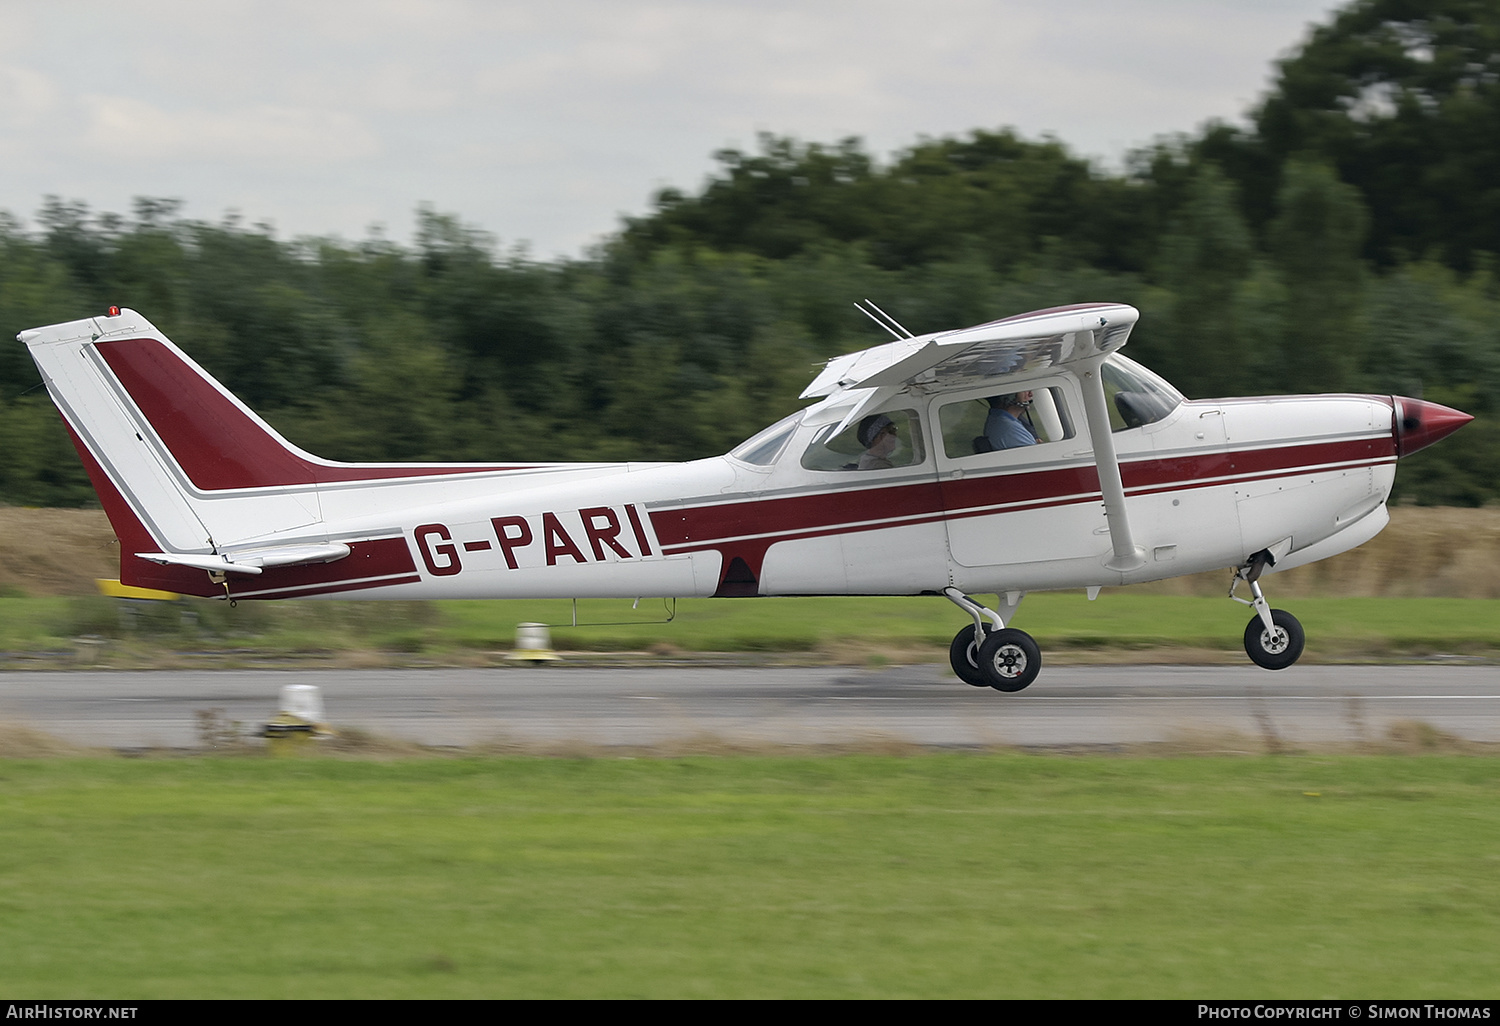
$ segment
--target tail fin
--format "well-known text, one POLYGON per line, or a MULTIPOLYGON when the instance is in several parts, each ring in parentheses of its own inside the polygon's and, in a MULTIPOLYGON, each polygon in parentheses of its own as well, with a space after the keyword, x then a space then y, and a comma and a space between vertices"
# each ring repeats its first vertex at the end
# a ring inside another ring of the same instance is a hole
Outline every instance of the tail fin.
MULTIPOLYGON (((20 334, 66 424, 122 546, 121 580, 129 584, 195 594, 215 594, 201 570, 236 544, 255 539, 284 538, 298 547, 317 540, 323 522, 318 486, 456 474, 485 474, 523 468, 467 465, 368 465, 336 463, 318 458, 289 443, 135 311, 111 308, 109 315, 29 330, 20 334), (142 552, 182 558, 175 564, 162 565, 135 557, 142 552)), ((309 550, 329 559, 329 546, 309 550)), ((275 561, 294 561, 286 550, 275 561)))
POLYGON ((233 397, 144 318, 132 311, 111 309, 111 315, 25 331, 18 337, 27 347, 66 424, 122 546, 121 581, 141 586, 203 594, 208 583, 203 574, 180 566, 160 566, 133 557, 140 551, 208 555, 215 554, 223 532, 235 533, 237 503, 214 502, 217 496, 253 488, 268 500, 255 503, 255 527, 246 524, 245 535, 298 528, 318 522, 316 460, 292 446, 233 397))

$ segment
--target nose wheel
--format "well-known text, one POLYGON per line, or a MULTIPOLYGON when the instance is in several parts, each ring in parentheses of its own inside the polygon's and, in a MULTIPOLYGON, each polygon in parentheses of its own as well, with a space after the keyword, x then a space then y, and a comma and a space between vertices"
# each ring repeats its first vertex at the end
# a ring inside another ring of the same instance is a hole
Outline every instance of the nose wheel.
POLYGON ((1236 569, 1231 582, 1229 597, 1253 608, 1256 613, 1244 631, 1244 647, 1251 660, 1261 667, 1272 670, 1284 669, 1294 664, 1304 652, 1305 633, 1298 619, 1286 610, 1271 609, 1257 581, 1266 566, 1275 562, 1268 550, 1263 550, 1250 557, 1246 564, 1236 569), (1240 581, 1248 583, 1254 600, 1239 599, 1234 593, 1240 581))
POLYGON ((1295 663, 1303 652, 1305 636, 1301 623, 1291 614, 1281 609, 1274 609, 1269 611, 1274 625, 1268 630, 1259 615, 1251 619, 1244 633, 1244 647, 1251 660, 1261 667, 1272 670, 1283 669, 1295 663))

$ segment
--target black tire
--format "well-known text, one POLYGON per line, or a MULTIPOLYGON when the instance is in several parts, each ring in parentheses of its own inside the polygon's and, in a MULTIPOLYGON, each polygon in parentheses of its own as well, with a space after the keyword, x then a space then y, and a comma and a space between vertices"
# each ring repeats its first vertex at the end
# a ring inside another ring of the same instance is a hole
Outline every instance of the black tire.
POLYGON ((959 631, 950 645, 950 663, 957 676, 968 685, 979 687, 988 687, 990 683, 980 668, 978 662, 978 648, 974 640, 976 631, 974 625, 970 624, 959 631))
POLYGON ((1244 636, 1244 647, 1251 660, 1261 667, 1271 670, 1279 670, 1289 667, 1298 660, 1304 650, 1305 636, 1301 623, 1291 614, 1283 610, 1272 609, 1271 617, 1278 630, 1274 638, 1266 631, 1259 616, 1253 617, 1247 626, 1244 636))
POLYGON ((1041 655, 1039 647, 1031 636, 1017 629, 1008 628, 988 633, 979 648, 979 664, 985 675, 989 686, 999 691, 1011 693, 1023 690, 1035 680, 1041 668, 1041 655))

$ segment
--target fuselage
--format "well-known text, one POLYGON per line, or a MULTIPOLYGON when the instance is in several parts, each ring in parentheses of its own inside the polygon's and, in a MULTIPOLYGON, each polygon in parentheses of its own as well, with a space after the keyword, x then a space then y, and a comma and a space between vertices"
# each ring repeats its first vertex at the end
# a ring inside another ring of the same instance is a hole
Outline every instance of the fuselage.
MULTIPOLYGON (((535 482, 494 495, 446 498, 403 511, 401 525, 421 592, 435 597, 880 594, 1019 591, 1127 584, 1238 565, 1251 553, 1284 542, 1282 566, 1295 565, 1300 554, 1329 555, 1365 541, 1382 527, 1397 454, 1390 397, 1314 396, 1178 402, 1163 418, 1115 433, 1135 540, 1146 552, 1144 565, 1129 571, 1109 570, 1109 530, 1091 450, 1077 432, 1022 448, 975 454, 968 436, 941 429, 948 407, 981 398, 948 394, 910 405, 909 442, 918 452, 905 465, 867 469, 808 458, 826 429, 790 418, 769 452, 744 445, 733 454, 689 463, 620 468, 604 474, 539 473, 535 482)), ((1064 376, 1044 382, 1065 419, 1082 405, 1074 383, 1064 376)), ((348 520, 349 537, 370 534, 374 520, 348 520)), ((411 581, 390 592, 409 596, 411 581)))

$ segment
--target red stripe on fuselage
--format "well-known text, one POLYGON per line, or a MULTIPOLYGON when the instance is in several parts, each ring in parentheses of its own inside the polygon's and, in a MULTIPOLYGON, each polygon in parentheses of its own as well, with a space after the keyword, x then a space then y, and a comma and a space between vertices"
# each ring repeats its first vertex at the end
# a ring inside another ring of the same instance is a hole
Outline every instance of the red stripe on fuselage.
POLYGON ((333 562, 269 568, 257 576, 229 575, 229 594, 234 597, 247 599, 261 597, 260 593, 296 590, 300 595, 386 586, 401 583, 417 583, 420 579, 408 544, 404 536, 349 542, 350 555, 333 562))
POLYGON ((1344 463, 1385 461, 1396 457, 1394 437, 1388 433, 1355 439, 1297 444, 1270 448, 1235 450, 1143 460, 1122 464, 1122 476, 1126 490, 1176 484, 1187 486, 1198 480, 1222 477, 1277 475, 1302 468, 1344 463))
MULTIPOLYGON (((726 565, 738 555, 756 571, 767 547, 776 541, 823 536, 1101 500, 1096 468, 1088 465, 1040 471, 1004 473, 863 489, 847 488, 823 493, 725 503, 651 512, 652 521, 666 553, 720 549, 726 565)), ((1395 459, 1394 442, 1388 435, 1361 439, 1138 460, 1122 464, 1122 475, 1128 494, 1140 495, 1299 475, 1339 466, 1371 466, 1395 459)))
POLYGON ((531 465, 468 466, 400 464, 363 466, 331 465, 305 460, 253 419, 240 406, 157 339, 141 338, 96 343, 97 350, 193 485, 206 491, 490 472, 525 469, 531 465))
POLYGON ((338 584, 311 586, 292 589, 278 589, 265 593, 235 593, 236 600, 263 600, 296 599, 400 585, 421 583, 421 576, 412 576, 357 581, 338 584))

